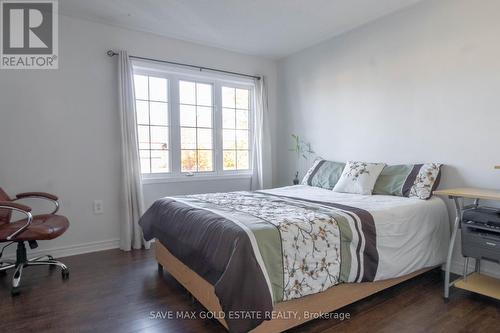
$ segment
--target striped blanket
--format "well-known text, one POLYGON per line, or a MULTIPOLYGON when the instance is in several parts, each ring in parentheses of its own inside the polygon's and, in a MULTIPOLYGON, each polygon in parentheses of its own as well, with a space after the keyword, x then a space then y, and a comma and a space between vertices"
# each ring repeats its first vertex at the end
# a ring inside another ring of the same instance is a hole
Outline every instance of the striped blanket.
POLYGON ((225 316, 231 332, 246 332, 259 325, 272 312, 273 304, 320 292, 340 283, 374 281, 379 259, 376 244, 376 232, 373 217, 365 210, 338 204, 314 201, 259 192, 229 192, 186 196, 160 199, 153 204, 140 220, 146 239, 158 238, 177 258, 212 284, 225 312, 250 311, 262 314, 258 316, 225 316))

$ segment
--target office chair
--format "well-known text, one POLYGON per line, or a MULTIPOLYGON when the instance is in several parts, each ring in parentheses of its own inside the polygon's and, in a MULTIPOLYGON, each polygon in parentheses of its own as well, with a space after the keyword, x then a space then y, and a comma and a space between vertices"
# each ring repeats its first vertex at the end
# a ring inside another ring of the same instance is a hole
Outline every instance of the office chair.
POLYGON ((47 265, 51 267, 56 266, 62 268, 62 278, 65 279, 69 278, 69 270, 67 266, 56 260, 50 255, 39 256, 28 260, 25 243, 27 242, 32 250, 38 246, 37 241, 42 240, 49 240, 60 236, 68 229, 69 223, 66 217, 54 214, 59 210, 59 204, 57 196, 51 194, 40 192, 30 192, 17 194, 15 199, 11 199, 0 187, 0 243, 11 242, 2 248, 0 255, 0 273, 4 273, 10 269, 16 269, 13 276, 11 293, 13 296, 19 294, 20 290, 20 285, 23 269, 30 266, 47 265), (32 216, 31 207, 15 202, 26 198, 37 198, 51 201, 54 205, 54 209, 51 213, 32 216), (16 260, 2 260, 1 255, 5 247, 14 243, 17 243, 16 260), (11 217, 13 211, 23 214, 27 217, 17 221, 11 222, 11 217))

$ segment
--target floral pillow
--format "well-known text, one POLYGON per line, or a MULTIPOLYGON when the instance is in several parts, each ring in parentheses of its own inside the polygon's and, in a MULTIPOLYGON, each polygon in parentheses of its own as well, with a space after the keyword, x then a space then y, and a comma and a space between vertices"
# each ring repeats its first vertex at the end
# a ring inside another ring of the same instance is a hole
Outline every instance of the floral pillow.
POLYGON ((407 197, 414 197, 425 200, 429 199, 432 195, 432 193, 438 186, 440 181, 442 164, 436 163, 428 163, 426 164, 412 164, 385 166, 375 184, 373 194, 391 195, 407 197))
POLYGON ((352 193, 355 194, 371 195, 376 182, 385 165, 382 163, 370 163, 353 161, 349 161, 346 165, 339 180, 333 189, 334 192, 352 193))
POLYGON ((441 173, 441 168, 442 164, 434 163, 427 164, 423 164, 420 168, 414 180, 409 192, 409 197, 416 197, 420 199, 426 200, 431 197, 433 192, 439 185, 441 173))

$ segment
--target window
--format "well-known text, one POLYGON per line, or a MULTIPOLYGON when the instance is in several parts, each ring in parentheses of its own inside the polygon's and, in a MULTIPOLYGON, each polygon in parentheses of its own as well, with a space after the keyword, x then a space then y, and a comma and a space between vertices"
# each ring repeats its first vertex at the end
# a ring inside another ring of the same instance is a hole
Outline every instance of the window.
POLYGON ((248 170, 249 166, 250 146, 249 141, 250 137, 249 116, 249 99, 250 91, 247 89, 241 89, 223 86, 222 90, 223 148, 223 170, 248 170))
POLYGON ((212 85, 188 81, 179 81, 180 109, 181 154, 181 172, 202 172, 213 171, 213 129, 212 125, 213 113, 213 90, 212 85))
POLYGON ((134 65, 134 78, 141 170, 144 178, 162 178, 188 176, 216 176, 246 174, 251 174, 252 158, 252 127, 254 86, 252 80, 221 76, 217 74, 195 73, 174 68, 151 68, 141 65, 134 65))
POLYGON ((169 128, 168 95, 168 80, 164 78, 151 76, 139 75, 135 75, 134 80, 135 86, 136 106, 139 146, 141 169, 143 173, 166 173, 170 171, 169 164, 169 128))

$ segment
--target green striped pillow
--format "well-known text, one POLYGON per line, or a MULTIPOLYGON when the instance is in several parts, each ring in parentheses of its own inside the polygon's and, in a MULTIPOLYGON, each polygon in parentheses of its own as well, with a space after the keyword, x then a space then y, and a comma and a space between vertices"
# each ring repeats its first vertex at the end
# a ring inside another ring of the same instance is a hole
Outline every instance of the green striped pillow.
POLYGON ((427 164, 419 164, 391 165, 385 166, 378 178, 374 188, 373 194, 390 195, 408 197, 417 197, 426 200, 432 196, 432 192, 439 186, 442 165, 437 163, 431 163, 427 164))
POLYGON ((331 190, 337 183, 340 178, 345 167, 345 163, 323 160, 325 159, 319 159, 314 162, 312 167, 307 172, 302 181, 302 185, 308 185, 327 189, 331 190))

